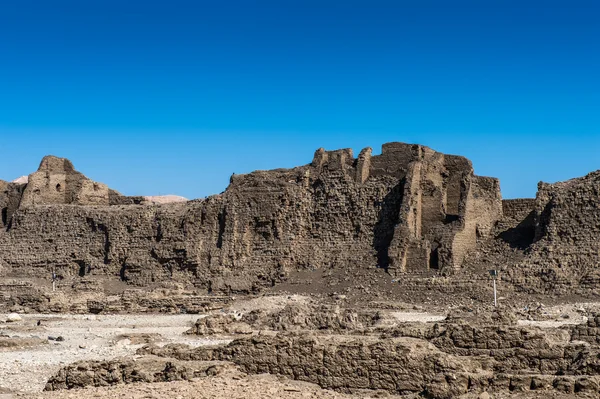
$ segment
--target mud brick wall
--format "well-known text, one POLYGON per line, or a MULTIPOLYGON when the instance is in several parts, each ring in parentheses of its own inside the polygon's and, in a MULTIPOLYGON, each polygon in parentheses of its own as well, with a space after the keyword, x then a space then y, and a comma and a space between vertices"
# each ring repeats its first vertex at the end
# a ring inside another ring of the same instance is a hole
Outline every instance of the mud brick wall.
POLYGON ((554 184, 540 183, 535 205, 535 241, 529 249, 527 258, 511 272, 511 280, 524 289, 532 292, 561 293, 575 294, 584 290, 599 293, 600 281, 600 191, 600 172, 594 172, 584 177, 554 184))
POLYGON ((578 325, 572 326, 570 330, 571 334, 571 341, 583 341, 588 342, 592 344, 600 344, 600 315, 596 314, 592 314, 588 319, 587 323, 578 325))
POLYGON ((246 292, 272 285, 294 269, 343 268, 377 266, 396 272, 460 267, 464 254, 475 248, 477 237, 487 234, 490 225, 502 215, 498 180, 475 176, 470 161, 462 157, 445 155, 423 146, 400 143, 383 144, 381 155, 372 155, 371 148, 365 148, 356 159, 350 149, 331 151, 317 149, 311 164, 291 169, 279 169, 232 176, 229 188, 222 194, 199 200, 176 204, 150 205, 135 197, 124 197, 100 183, 94 182, 75 170, 69 160, 46 156, 25 185, 2 183, 0 201, 6 215, 0 235, 0 263, 4 275, 49 278, 53 269, 63 278, 106 276, 137 285, 150 285, 169 280, 192 284, 210 291, 246 292))
POLYGON ((535 199, 531 198, 532 199, 527 198, 525 199, 506 199, 502 201, 502 208, 504 217, 522 220, 526 218, 530 213, 534 211, 536 203, 535 199))
MULTIPOLYGON (((320 337, 285 335, 263 336, 236 340, 227 346, 219 348, 200 348, 184 353, 171 353, 170 356, 209 361, 232 361, 249 374, 267 373, 287 376, 296 380, 315 383, 324 388, 347 392, 361 389, 382 390, 403 394, 418 393, 431 398, 446 398, 455 397, 467 392, 470 378, 476 371, 476 364, 439 351, 432 345, 420 340, 404 338, 369 341, 365 339, 355 340, 340 336, 320 337)), ((169 351, 158 348, 157 352, 169 351)))

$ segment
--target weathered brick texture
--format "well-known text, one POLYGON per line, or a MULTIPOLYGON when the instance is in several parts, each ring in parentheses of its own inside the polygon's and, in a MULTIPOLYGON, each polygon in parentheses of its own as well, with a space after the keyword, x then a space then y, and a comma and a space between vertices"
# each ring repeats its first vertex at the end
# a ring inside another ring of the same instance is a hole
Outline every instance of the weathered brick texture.
POLYGON ((415 270, 459 268, 467 251, 474 248, 478 239, 489 235, 495 222, 503 215, 498 180, 475 176, 470 161, 462 157, 445 155, 419 145, 388 143, 383 146, 381 155, 373 155, 369 147, 355 159, 350 149, 332 151, 318 150, 311 164, 287 170, 282 169, 232 176, 230 186, 223 194, 184 203, 157 205, 146 204, 142 198, 121 196, 103 184, 91 181, 75 170, 68 160, 49 156, 43 160, 37 172, 30 175, 28 184, 0 183, 0 203, 3 229, 0 234, 0 273, 12 276, 49 277, 52 269, 65 278, 90 275, 111 276, 140 286, 167 279, 191 283, 215 291, 247 291, 275 283, 290 270, 302 268, 380 266, 394 273, 415 270))

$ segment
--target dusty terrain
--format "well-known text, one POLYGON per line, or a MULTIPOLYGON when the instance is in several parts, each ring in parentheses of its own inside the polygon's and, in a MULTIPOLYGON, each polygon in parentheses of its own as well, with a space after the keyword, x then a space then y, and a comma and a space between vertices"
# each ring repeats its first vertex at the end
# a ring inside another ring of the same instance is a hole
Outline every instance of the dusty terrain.
MULTIPOLYGON (((212 344, 220 341, 207 338, 199 338, 183 334, 198 317, 189 315, 75 315, 27 314, 21 316, 23 320, 18 322, 0 324, 0 335, 15 342, 15 346, 0 348, 0 389, 32 393, 42 391, 49 377, 65 365, 80 360, 100 360, 133 355, 137 349, 150 341, 159 344, 174 343, 185 343, 194 346, 212 344), (30 339, 39 339, 34 346, 22 345, 21 341, 30 339)), ((0 320, 5 320, 7 315, 0 315, 0 320)))
MULTIPOLYGON (((48 379, 62 367, 74 362, 88 360, 107 360, 135 355, 138 349, 149 343, 161 346, 173 343, 185 344, 193 347, 229 343, 234 336, 220 334, 204 337, 185 334, 202 315, 126 314, 117 315, 71 314, 20 314, 21 321, 7 323, 8 314, 0 314, 0 389, 5 391, 24 392, 29 394, 43 390, 48 379)), ((237 301, 226 311, 231 314, 242 315, 252 311, 261 310, 271 312, 279 311, 289 304, 305 304, 311 300, 307 297, 296 296, 270 296, 237 301)), ((444 319, 444 316, 420 312, 390 312, 391 320, 427 322, 444 319)))
MULTIPOLYGON (((461 317, 480 331, 480 343, 497 340, 498 332, 511 330, 538 334, 543 341, 530 341, 531 352, 520 348, 513 355, 532 359, 546 356, 537 351, 552 346, 568 345, 570 329, 589 324, 589 317, 600 310, 600 303, 580 303, 549 306, 531 304, 496 321, 492 308, 469 315, 459 308, 450 309, 442 304, 435 307, 425 307, 395 302, 366 303, 363 307, 348 307, 344 298, 329 301, 312 296, 292 295, 270 295, 236 299, 226 308, 199 315, 129 314, 112 315, 24 314, 21 321, 0 323, 0 335, 4 341, 0 358, 0 386, 5 398, 158 398, 162 397, 187 398, 342 398, 419 397, 410 385, 396 392, 372 379, 371 385, 354 384, 343 378, 337 381, 289 373, 284 368, 262 369, 253 365, 266 364, 260 356, 270 356, 268 347, 276 342, 279 357, 285 352, 292 356, 289 360, 279 359, 294 368, 294 350, 323 347, 326 353, 343 353, 358 344, 362 351, 392 341, 414 354, 402 361, 409 367, 420 367, 423 375, 431 372, 425 364, 434 353, 452 373, 468 373, 472 382, 484 373, 486 381, 507 379, 505 390, 492 382, 477 389, 452 392, 445 383, 440 386, 434 375, 422 384, 430 387, 429 397, 495 398, 594 397, 594 391, 578 388, 577 376, 567 381, 571 388, 552 389, 554 377, 538 379, 539 387, 534 390, 528 384, 520 388, 512 387, 526 376, 540 373, 529 369, 518 379, 510 374, 499 379, 493 373, 502 371, 505 355, 496 354, 497 365, 491 368, 492 375, 480 368, 490 368, 476 360, 482 353, 480 344, 464 343, 465 338, 456 338, 462 327, 461 317), (120 368, 127 377, 110 382, 103 370, 120 368), (453 329, 454 343, 433 332, 440 329, 453 329), (49 382, 58 387, 65 381, 73 388, 42 392, 49 382), (135 380, 135 374, 156 373, 148 380, 135 380), (255 354, 254 341, 266 345, 255 354), (232 345, 238 348, 230 352, 227 348, 232 345)), ((297 363, 309 373, 312 355, 297 363)), ((506 336, 506 351, 513 345, 521 347, 520 338, 510 335, 516 342, 511 344, 506 336)), ((361 366, 357 366, 370 374, 368 362, 361 366)), ((329 374, 342 364, 332 363, 329 374)), ((523 365, 513 362, 510 367, 517 368, 523 365)), ((311 372, 321 373, 318 368, 311 372)))

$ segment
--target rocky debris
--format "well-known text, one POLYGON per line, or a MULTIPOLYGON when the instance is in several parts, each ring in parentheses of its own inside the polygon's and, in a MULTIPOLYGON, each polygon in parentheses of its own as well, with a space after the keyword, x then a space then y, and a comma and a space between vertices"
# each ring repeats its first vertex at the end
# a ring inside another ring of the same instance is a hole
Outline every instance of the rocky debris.
POLYGON ((265 330, 278 331, 290 331, 317 330, 322 332, 335 333, 351 332, 356 333, 373 326, 379 322, 382 316, 378 311, 359 311, 342 308, 336 305, 332 305, 315 302, 291 302, 281 309, 270 310, 266 309, 255 309, 244 314, 232 312, 212 314, 197 320, 193 328, 186 333, 196 335, 231 334, 249 334, 255 331, 265 330))
POLYGON ((100 314, 131 313, 174 313, 199 314, 221 309, 231 302, 231 297, 218 295, 206 295, 204 291, 175 289, 129 289, 125 283, 123 291, 114 295, 108 295, 103 285, 93 289, 82 291, 58 290, 54 292, 43 291, 30 285, 19 286, 15 291, 5 296, 0 302, 0 311, 17 311, 23 313, 72 313, 79 314, 83 313, 100 314))
POLYGON ((214 344, 222 341, 209 338, 202 338, 183 335, 196 318, 190 315, 141 314, 113 315, 23 315, 23 321, 19 323, 0 325, 0 389, 6 388, 12 391, 28 393, 24 397, 30 398, 33 392, 41 392, 49 378, 66 365, 79 361, 120 358, 128 357, 129 360, 135 360, 135 351, 142 345, 150 343, 164 343, 183 342, 191 345, 214 344), (48 336, 65 338, 63 342, 49 341, 48 336), (43 322, 42 326, 36 326, 38 320, 43 322))
POLYGON ((192 328, 186 332, 186 334, 204 336, 210 335, 235 334, 251 334, 253 331, 251 326, 240 320, 241 318, 234 314, 228 313, 229 314, 219 313, 198 319, 192 328))
POLYGON ((91 386, 104 386, 134 383, 146 383, 188 380, 209 375, 217 375, 229 366, 220 362, 184 362, 173 360, 160 359, 152 357, 146 357, 134 360, 124 359, 118 359, 107 361, 84 361, 75 363, 59 370, 46 384, 45 391, 81 388, 91 386))
MULTIPOLYGON (((559 328, 541 328, 516 322, 516 314, 507 309, 456 309, 443 321, 385 323, 378 321, 366 329, 363 322, 340 327, 335 323, 331 329, 318 329, 308 316, 315 309, 332 309, 337 315, 352 311, 357 314, 373 315, 381 313, 320 303, 313 299, 289 299, 293 312, 273 297, 253 298, 248 305, 238 303, 226 312, 214 314, 213 323, 203 324, 206 334, 212 329, 220 333, 259 309, 262 317, 255 322, 264 326, 252 336, 236 339, 229 344, 221 343, 216 346, 200 347, 192 341, 199 339, 188 335, 170 344, 163 334, 163 339, 137 327, 140 321, 130 320, 131 316, 118 316, 128 323, 130 331, 112 338, 112 346, 118 348, 146 344, 134 357, 111 362, 92 362, 81 367, 72 365, 55 374, 56 389, 67 389, 66 381, 76 381, 75 387, 110 384, 128 384, 140 377, 140 382, 163 379, 167 361, 176 364, 176 378, 191 378, 189 372, 200 369, 190 365, 200 362, 231 362, 248 374, 269 373, 312 383, 341 392, 370 392, 367 396, 384 391, 391 395, 419 395, 431 398, 451 398, 488 392, 494 397, 503 397, 517 393, 554 396, 561 393, 589 397, 599 394, 600 353, 598 344, 573 339, 575 330, 593 328, 598 318, 591 314, 586 325, 566 325, 559 328), (111 372, 121 374, 125 376, 119 380, 107 380, 111 372), (147 367, 143 365, 146 360, 159 358, 159 362, 147 367), (282 324, 272 323, 288 315, 293 315, 282 324), (286 328, 294 331, 270 331, 274 328, 286 328), (135 363, 143 364, 141 369, 135 363)), ((84 342, 89 348, 92 341, 83 341, 67 336, 63 345, 77 349, 84 342)), ((573 313, 569 308, 561 306, 545 309, 556 316, 573 313)), ((101 320, 110 316, 78 316, 101 320)), ((12 329, 24 329, 19 325, 11 325, 12 329)), ((75 351, 83 355, 86 348, 75 351)), ((207 341, 208 335, 203 335, 202 342, 207 341)), ((186 330, 183 324, 178 334, 186 330)), ((382 314, 384 321, 389 314, 382 314)))
POLYGON ((22 317, 19 315, 15 313, 10 313, 12 314, 8 314, 5 321, 8 323, 11 323, 18 322, 22 321, 22 317))
POLYGON ((275 331, 316 330, 339 333, 345 331, 353 331, 355 332, 363 330, 374 325, 380 320, 381 316, 378 311, 359 311, 342 308, 338 305, 334 305, 314 303, 302 304, 304 303, 290 303, 280 310, 272 313, 266 312, 263 310, 255 310, 243 316, 243 320, 251 325, 256 329, 262 329, 266 328, 275 331))

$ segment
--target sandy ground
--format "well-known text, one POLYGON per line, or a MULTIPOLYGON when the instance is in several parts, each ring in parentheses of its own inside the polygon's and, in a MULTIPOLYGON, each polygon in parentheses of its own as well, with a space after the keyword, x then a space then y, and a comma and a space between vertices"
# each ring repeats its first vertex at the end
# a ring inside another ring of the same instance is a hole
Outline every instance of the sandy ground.
POLYGON ((596 302, 590 302, 586 303, 580 303, 564 304, 546 307, 541 304, 535 311, 535 320, 519 320, 517 324, 525 326, 533 326, 543 328, 558 328, 562 326, 569 325, 585 324, 588 320, 587 314, 590 312, 596 313, 600 312, 600 303, 596 302))
POLYGON ((437 315, 428 313, 420 312, 392 312, 391 316, 399 322, 420 322, 424 323, 437 322, 447 319, 445 315, 437 315))
MULTIPOLYGON (((30 315, 22 315, 22 322, 0 324, 0 335, 16 338, 41 338, 45 340, 44 344, 30 348, 18 348, 0 349, 0 389, 27 392, 38 392, 43 389, 48 378, 65 365, 81 360, 105 360, 132 354, 150 340, 160 345, 170 343, 183 343, 194 346, 214 344, 227 341, 183 335, 200 316, 197 315, 30 315), (47 337, 63 337, 64 341, 58 342, 47 337), (37 321, 41 321, 41 326, 37 326, 37 321)), ((0 315, 0 320, 4 320, 7 315, 0 315)))

